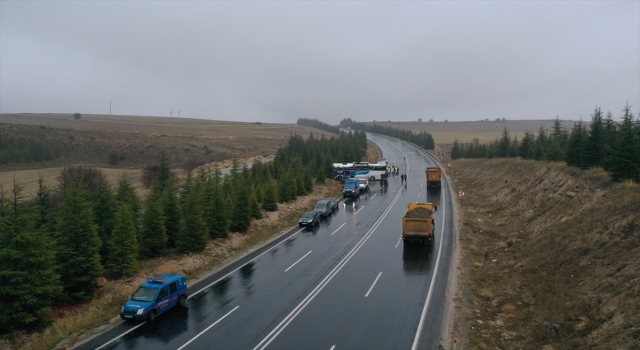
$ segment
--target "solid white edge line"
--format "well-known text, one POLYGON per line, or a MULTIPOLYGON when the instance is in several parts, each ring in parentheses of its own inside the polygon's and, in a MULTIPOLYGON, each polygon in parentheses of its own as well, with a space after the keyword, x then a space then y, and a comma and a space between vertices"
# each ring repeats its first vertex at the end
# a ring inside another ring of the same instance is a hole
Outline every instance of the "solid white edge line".
POLYGON ((361 211, 365 206, 364 204, 360 209, 355 212, 355 214, 358 214, 360 210, 361 211))
POLYGON ((217 324, 238 308, 240 307, 238 306, 237 306, 232 310, 230 311, 222 317, 208 327, 190 340, 182 346, 176 350, 181 350, 184 348, 193 341, 199 337, 211 328, 217 324))
POLYGON ((322 290, 360 249, 381 223, 386 216, 390 212, 392 207, 401 195, 402 191, 399 189, 391 203, 365 235, 352 249, 306 297, 262 340, 254 349, 265 349, 288 325, 322 290))
POLYGON ((419 323, 415 338, 411 349, 416 350, 418 346, 424 322, 431 298, 437 276, 440 259, 442 255, 442 249, 444 237, 444 228, 446 220, 446 195, 443 198, 443 204, 442 206, 444 210, 442 219, 441 230, 440 243, 433 276, 431 282, 426 300, 424 306, 423 311, 419 323))
POLYGON ((190 298, 198 294, 204 290, 205 290, 239 270, 248 264, 254 261, 260 257, 291 238, 297 234, 304 230, 304 228, 299 230, 290 236, 286 239, 283 240, 269 249, 252 259, 246 263, 230 272, 224 276, 204 287, 197 291, 197 292, 190 294, 189 298, 190 298))
POLYGON ((298 260, 292 265, 283 272, 286 272, 294 266, 308 255, 313 251, 310 251, 298 260))
MULTIPOLYGON (((196 292, 189 295, 188 299, 196 295, 229 276, 248 264, 254 261, 266 253, 283 243, 305 229, 303 228, 293 234, 279 243, 257 256, 251 260, 230 272, 224 276, 204 287, 196 292)), ((130 329, 114 338, 110 340, 106 343, 95 349, 99 350, 116 340, 120 338, 138 328, 146 323, 145 321, 135 327, 130 329)))
POLYGON ((379 272, 379 273, 371 286, 365 296, 365 297, 369 297, 368 296, 376 284, 382 273, 383 272, 379 272))
POLYGON ((96 350, 100 350, 101 349, 118 339, 129 333, 147 323, 145 321, 140 324, 130 329, 118 336, 112 339, 106 343, 97 348, 96 349, 96 350))
POLYGON ((395 244, 395 248, 397 248, 402 239, 402 236, 401 236, 398 241, 396 245, 395 244))
POLYGON ((343 223, 341 226, 332 233, 330 234, 333 235, 345 225, 347 223, 343 223))

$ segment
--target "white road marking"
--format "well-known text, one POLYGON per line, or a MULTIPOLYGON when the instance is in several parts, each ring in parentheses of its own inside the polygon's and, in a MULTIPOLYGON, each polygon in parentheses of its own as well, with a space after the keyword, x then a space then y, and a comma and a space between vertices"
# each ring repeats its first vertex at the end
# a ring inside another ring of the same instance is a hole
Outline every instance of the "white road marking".
POLYGON ((206 286, 192 294, 188 297, 190 298, 205 290, 215 284, 224 279, 230 275, 241 269, 241 268, 254 261, 271 250, 288 240, 300 232, 304 230, 304 228, 296 232, 285 240, 275 245, 269 249, 257 256, 251 260, 222 277, 206 286))
POLYGON ((399 244, 402 240, 402 236, 401 236, 396 245, 395 248, 397 248, 399 244))
POLYGON ((334 350, 336 346, 337 345, 333 345, 330 349, 330 350, 334 350))
POLYGON ((352 249, 306 297, 257 345, 253 350, 261 349, 265 349, 293 320, 323 289, 337 274, 359 250, 373 233, 381 223, 391 210, 392 207, 401 195, 402 191, 399 189, 390 205, 386 208, 382 215, 375 221, 373 225, 356 245, 352 249))
POLYGON ((138 325, 132 328, 118 336, 112 339, 106 343, 97 348, 96 349, 96 350, 100 350, 114 341, 120 338, 138 328, 147 323, 146 320, 138 325))
POLYGON ((365 206, 363 205, 360 209, 355 212, 355 214, 359 214, 357 213, 362 210, 365 206))
POLYGON ((283 272, 286 272, 294 266, 308 255, 313 251, 310 251, 302 257, 292 265, 283 272))
POLYGON ((176 350, 181 350, 184 348, 193 341, 199 337, 211 328, 217 324, 225 318, 230 314, 236 310, 239 306, 237 306, 232 310, 230 311, 211 325, 197 335, 182 346, 176 350))
POLYGON ((442 255, 442 251, 444 232, 444 224, 446 221, 446 196, 443 196, 443 204, 442 206, 444 210, 442 218, 441 231, 440 241, 439 248, 433 275, 430 285, 428 293, 424 306, 412 347, 412 350, 416 350, 418 346, 426 315, 432 295, 438 271, 439 262, 442 255))
POLYGON ((376 278, 368 291, 365 296, 365 297, 369 297, 368 296, 376 284, 382 273, 381 271, 376 278))
POLYGON ((372 200, 377 194, 378 193, 374 194, 371 198, 372 200))
POLYGON ((345 223, 343 223, 339 228, 334 231, 331 235, 333 235, 345 225, 345 223))

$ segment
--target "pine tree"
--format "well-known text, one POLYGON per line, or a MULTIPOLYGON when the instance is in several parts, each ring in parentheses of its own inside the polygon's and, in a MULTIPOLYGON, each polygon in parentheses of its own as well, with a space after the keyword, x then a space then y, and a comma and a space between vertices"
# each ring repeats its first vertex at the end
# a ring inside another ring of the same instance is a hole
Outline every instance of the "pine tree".
POLYGON ((606 141, 606 132, 600 108, 596 106, 590 125, 590 131, 587 138, 586 143, 585 157, 586 167, 595 167, 600 166, 604 163, 605 151, 607 146, 606 141))
POLYGON ((250 205, 251 217, 255 219, 260 219, 262 218, 262 214, 260 208, 260 204, 257 199, 255 195, 255 192, 253 192, 250 197, 250 205))
POLYGON ((62 288, 60 277, 56 272, 55 252, 52 244, 46 235, 33 233, 38 215, 32 215, 29 207, 22 196, 23 187, 14 180, 14 186, 10 198, 2 198, 5 202, 7 211, 10 215, 0 216, 0 310, 0 335, 38 325, 49 311, 48 307, 61 292, 62 288))
POLYGON ((265 186, 264 195, 262 206, 265 211, 277 211, 277 204, 278 200, 277 195, 277 185, 272 178, 265 186))
POLYGON ((95 189, 89 194, 89 198, 92 203, 92 210, 95 224, 97 225, 97 232, 102 244, 100 251, 100 254, 103 262, 106 262, 108 255, 108 249, 111 233, 113 230, 115 214, 117 203, 111 190, 109 182, 101 172, 100 175, 95 185, 95 189))
POLYGON ((38 190, 34 199, 34 203, 36 207, 37 212, 37 216, 35 224, 35 229, 45 229, 50 223, 52 219, 51 206, 51 191, 49 187, 44 183, 44 180, 40 174, 38 181, 38 190))
POLYGON ((569 140, 566 157, 566 161, 567 165, 576 167, 580 167, 586 169, 585 149, 586 139, 587 135, 581 119, 578 123, 574 124, 574 126, 569 137, 569 140))
POLYGON ((250 203, 249 192, 246 185, 244 183, 240 182, 238 190, 236 200, 235 198, 229 229, 234 232, 245 232, 250 225, 251 219, 250 203))
POLYGON ((102 272, 99 251, 102 244, 97 233, 97 228, 93 221, 93 214, 90 203, 86 198, 84 190, 78 182, 73 181, 66 184, 61 205, 59 210, 55 236, 57 243, 57 259, 63 285, 63 293, 62 300, 69 302, 85 301, 90 299, 98 287, 97 279, 102 272))
POLYGON ((203 250, 206 246, 208 231, 206 223, 203 216, 203 206, 200 197, 200 193, 195 191, 190 191, 189 194, 185 200, 184 217, 180 233, 176 245, 181 252, 185 253, 198 252, 203 250))
POLYGON ((137 232, 136 227, 131 210, 126 203, 120 201, 115 217, 114 228, 111 235, 109 243, 109 253, 108 262, 106 268, 119 278, 133 276, 139 269, 137 260, 138 252, 137 232))
POLYGON ((460 145, 457 140, 457 137, 454 141, 453 146, 451 152, 451 159, 454 160, 458 159, 462 157, 462 154, 460 149, 460 145))
POLYGON ((530 156, 530 150, 534 147, 535 139, 534 135, 531 131, 526 130, 523 138, 520 144, 519 151, 519 156, 523 159, 531 159, 530 156))
POLYGON ((117 202, 126 203, 132 213, 132 217, 135 223, 136 233, 139 229, 138 218, 138 214, 140 210, 140 202, 136 194, 135 189, 132 184, 130 180, 127 178, 126 173, 123 172, 122 176, 119 180, 115 198, 117 202))
POLYGON ((211 198, 211 202, 208 207, 207 222, 208 231, 211 238, 222 238, 228 236, 229 219, 226 209, 226 202, 221 189, 219 185, 214 184, 213 194, 211 198))
POLYGON ((147 200, 147 207, 142 216, 142 226, 139 235, 139 251, 141 257, 146 258, 161 256, 166 250, 168 240, 164 223, 164 216, 159 198, 155 196, 150 196, 147 200))
POLYGON ((628 103, 623 110, 623 120, 617 133, 615 142, 610 161, 610 173, 613 181, 619 182, 626 180, 631 180, 636 182, 640 182, 640 140, 633 123, 633 115, 630 110, 628 103))
POLYGON ((509 134, 506 126, 505 126, 503 131, 502 136, 498 144, 498 152, 497 157, 504 158, 508 157, 509 156, 510 144, 511 142, 509 134))
POLYGON ((176 242, 181 231, 181 216, 179 202, 175 191, 171 185, 167 185, 163 191, 161 201, 164 217, 164 224, 167 237, 167 245, 170 249, 176 247, 176 242))

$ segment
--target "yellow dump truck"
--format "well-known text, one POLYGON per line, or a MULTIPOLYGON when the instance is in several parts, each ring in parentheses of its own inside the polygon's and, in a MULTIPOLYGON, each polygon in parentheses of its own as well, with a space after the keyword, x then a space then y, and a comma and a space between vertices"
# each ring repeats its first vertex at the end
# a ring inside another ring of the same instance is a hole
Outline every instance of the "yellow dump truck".
POLYGON ((437 207, 431 203, 409 203, 407 211, 403 217, 402 221, 403 227, 402 239, 405 244, 412 242, 417 242, 429 244, 434 242, 435 220, 432 214, 437 211, 437 207))
POLYGON ((439 167, 427 167, 426 171, 427 183, 427 187, 440 187, 441 185, 441 179, 442 175, 441 170, 439 167))

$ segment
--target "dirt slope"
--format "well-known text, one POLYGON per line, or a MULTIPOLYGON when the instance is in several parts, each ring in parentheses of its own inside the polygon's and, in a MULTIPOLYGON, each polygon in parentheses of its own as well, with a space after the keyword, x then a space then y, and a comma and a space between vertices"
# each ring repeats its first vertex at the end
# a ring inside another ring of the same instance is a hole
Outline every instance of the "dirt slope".
POLYGON ((456 296, 457 306, 453 337, 459 339, 458 349, 640 349, 640 186, 629 184, 613 184, 601 170, 583 171, 557 164, 508 160, 460 160, 452 163, 449 174, 457 190, 465 193, 462 201, 460 238, 462 255, 460 288, 456 296))

